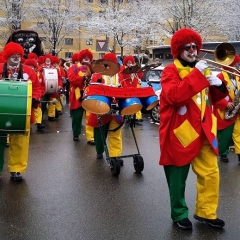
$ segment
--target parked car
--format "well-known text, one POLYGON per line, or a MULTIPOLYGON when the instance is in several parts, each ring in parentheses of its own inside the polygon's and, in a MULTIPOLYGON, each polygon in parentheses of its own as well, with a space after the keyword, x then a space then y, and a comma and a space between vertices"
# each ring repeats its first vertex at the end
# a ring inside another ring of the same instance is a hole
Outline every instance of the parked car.
MULTIPOLYGON (((159 99, 161 91, 161 82, 160 84, 161 76, 162 72, 164 68, 163 66, 159 66, 146 72, 145 73, 143 79, 142 77, 142 82, 141 86, 144 87, 150 86, 154 88, 155 93, 158 97, 158 99, 159 99)), ((153 121, 157 123, 161 122, 160 121, 159 110, 159 103, 158 105, 153 108, 154 109, 149 110, 150 116, 153 121)))

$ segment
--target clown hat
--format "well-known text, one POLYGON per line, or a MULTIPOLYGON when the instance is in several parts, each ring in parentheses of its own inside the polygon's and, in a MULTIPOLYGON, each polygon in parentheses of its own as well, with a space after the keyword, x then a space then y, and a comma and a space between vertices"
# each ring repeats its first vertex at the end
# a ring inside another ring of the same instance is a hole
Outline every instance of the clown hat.
POLYGON ((38 67, 38 65, 36 60, 32 59, 26 59, 24 63, 24 65, 33 66, 36 70, 38 67))
POLYGON ((21 45, 14 42, 10 42, 6 44, 3 50, 3 56, 6 60, 11 56, 14 54, 20 54, 22 58, 24 54, 24 50, 22 46, 21 45))

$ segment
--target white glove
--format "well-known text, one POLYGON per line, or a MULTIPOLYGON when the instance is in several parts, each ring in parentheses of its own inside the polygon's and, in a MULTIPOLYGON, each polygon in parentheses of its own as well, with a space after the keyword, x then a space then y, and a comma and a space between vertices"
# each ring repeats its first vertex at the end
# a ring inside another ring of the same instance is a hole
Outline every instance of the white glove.
POLYGON ((203 60, 201 60, 198 62, 197 63, 195 66, 195 68, 196 68, 201 72, 203 73, 205 69, 206 70, 208 67, 207 62, 203 60))
POLYGON ((218 86, 222 85, 222 81, 216 76, 212 75, 210 75, 206 76, 206 77, 209 82, 211 86, 218 86))

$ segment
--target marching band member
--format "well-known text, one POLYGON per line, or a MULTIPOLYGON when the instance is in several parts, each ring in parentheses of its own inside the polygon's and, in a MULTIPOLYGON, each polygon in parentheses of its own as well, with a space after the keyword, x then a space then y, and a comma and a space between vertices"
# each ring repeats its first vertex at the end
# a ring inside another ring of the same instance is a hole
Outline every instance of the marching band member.
POLYGON ((196 62, 196 57, 199 53, 202 46, 202 37, 192 29, 184 28, 175 32, 171 40, 171 53, 175 61, 164 68, 161 79, 162 89, 160 97, 160 125, 159 129, 160 145, 161 154, 159 164, 163 165, 169 190, 171 207, 171 217, 173 221, 180 229, 192 230, 192 224, 188 217, 188 208, 185 199, 185 187, 190 165, 197 177, 197 193, 194 218, 199 221, 205 223, 209 226, 215 228, 222 228, 225 224, 223 220, 217 218, 217 211, 219 196, 219 172, 217 155, 218 148, 216 118, 213 113, 213 104, 226 96, 226 88, 222 81, 217 77, 210 74, 207 62, 203 60, 196 62))
POLYGON ((84 110, 82 106, 82 96, 84 88, 85 88, 86 82, 91 76, 91 71, 88 65, 90 64, 93 58, 92 54, 88 49, 84 49, 79 52, 79 61, 77 64, 73 64, 68 70, 67 73, 70 84, 70 105, 71 117, 72 125, 73 137, 73 141, 79 141, 79 136, 81 133, 82 124, 82 120, 84 112, 84 110))
MULTIPOLYGON (((108 138, 109 157, 118 157, 122 155, 122 135, 123 117, 119 115, 115 116, 109 115, 102 115, 101 118, 102 126, 105 134, 104 136, 106 140, 108 138)), ((104 143, 102 139, 101 128, 100 130, 96 114, 91 113, 88 121, 90 126, 94 127, 94 136, 95 146, 97 154, 97 159, 103 159, 104 147, 104 143)), ((109 86, 119 87, 118 73, 113 76, 103 75, 95 72, 92 76, 91 83, 97 82, 102 83, 109 86)), ((118 64, 117 56, 113 53, 106 53, 102 59, 112 61, 117 64, 118 64)), ((121 165, 123 162, 123 160, 119 158, 121 165)))
MULTIPOLYGON (((121 83, 122 87, 132 87, 137 88, 141 87, 141 80, 145 73, 141 72, 126 74, 125 75, 122 71, 127 68, 130 68, 136 64, 135 61, 134 57, 129 55, 130 56, 125 56, 123 59, 123 66, 120 67, 119 78, 119 82, 121 83)), ((142 115, 141 111, 138 111, 136 114, 136 120, 140 122, 142 122, 142 115)))
POLYGON ((62 105, 63 101, 63 83, 66 76, 64 69, 60 65, 60 59, 56 56, 52 56, 52 67, 57 69, 58 73, 58 78, 59 86, 60 90, 57 98, 58 98, 59 101, 56 103, 56 107, 57 115, 62 115, 63 107, 62 105))
MULTIPOLYGON (((218 102, 214 106, 214 112, 217 119, 217 134, 219 145, 219 152, 220 160, 224 162, 228 162, 229 161, 227 156, 229 152, 229 147, 234 141, 234 148, 240 163, 240 116, 238 112, 229 119, 225 119, 225 115, 227 111, 232 111, 235 107, 233 101, 239 93, 240 89, 240 81, 238 76, 233 75, 235 71, 230 68, 224 67, 228 71, 233 73, 233 74, 222 71, 218 76, 225 84, 228 90, 228 96, 218 102)), ((240 56, 236 53, 234 60, 230 65, 232 67, 236 67, 240 60, 240 56)))
MULTIPOLYGON (((48 121, 55 121, 58 116, 57 113, 56 106, 57 105, 52 102, 57 102, 57 100, 59 93, 58 92, 50 94, 48 93, 44 95, 42 99, 45 102, 41 104, 43 115, 46 108, 47 102, 49 102, 48 105, 47 111, 48 117, 48 121)), ((43 75, 43 79, 44 77, 44 69, 53 69, 52 62, 52 55, 50 54, 46 54, 44 57, 44 63, 40 66, 38 71, 43 75)), ((57 83, 59 89, 62 85, 62 80, 60 76, 58 76, 57 83)), ((45 78, 44 81, 46 81, 45 78)))
MULTIPOLYGON (((40 84, 41 90, 41 100, 43 96, 44 96, 45 92, 45 83, 43 79, 43 77, 38 70, 38 65, 36 60, 29 58, 31 59, 27 59, 24 64, 30 67, 36 72, 38 80, 40 84)), ((38 132, 39 131, 41 131, 44 127, 44 125, 42 123, 42 110, 39 102, 33 106, 32 105, 35 118, 35 120, 34 124, 36 124, 38 132)), ((34 54, 33 52, 32 54, 34 54)))
MULTIPOLYGON (((3 50, 3 55, 7 63, 0 63, 0 77, 3 78, 13 80, 23 79, 25 81, 32 81, 32 100, 33 104, 39 102, 41 94, 40 85, 35 72, 28 66, 20 64, 21 58, 24 54, 24 50, 21 45, 13 42, 9 42, 11 43, 6 44, 3 50)), ((28 164, 28 158, 29 142, 30 134, 28 131, 27 135, 17 134, 9 134, 9 152, 8 167, 11 177, 14 181, 18 181, 23 179, 21 174, 25 172, 28 164)), ((2 134, 0 137, 0 173, 3 169, 4 159, 4 152, 6 144, 6 135, 2 134)))

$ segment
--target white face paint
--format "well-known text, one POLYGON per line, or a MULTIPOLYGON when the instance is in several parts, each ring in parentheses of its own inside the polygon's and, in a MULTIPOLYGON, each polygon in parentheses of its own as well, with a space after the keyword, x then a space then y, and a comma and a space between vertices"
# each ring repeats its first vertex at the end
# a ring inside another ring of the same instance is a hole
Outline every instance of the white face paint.
POLYGON ((9 60, 10 60, 9 64, 11 65, 15 65, 15 66, 19 64, 21 60, 21 55, 19 54, 14 54, 10 56, 9 60))
POLYGON ((180 56, 182 59, 188 62, 194 62, 196 60, 197 52, 197 47, 195 43, 189 43, 191 44, 186 44, 180 56))

